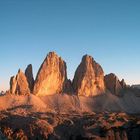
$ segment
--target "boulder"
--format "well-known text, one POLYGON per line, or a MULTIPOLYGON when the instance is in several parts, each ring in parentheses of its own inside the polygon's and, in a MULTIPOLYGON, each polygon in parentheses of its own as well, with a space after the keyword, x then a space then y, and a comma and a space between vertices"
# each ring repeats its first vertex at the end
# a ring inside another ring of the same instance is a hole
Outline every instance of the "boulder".
POLYGON ((86 55, 84 56, 83 56, 82 60, 75 73, 75 75, 73 81, 73 86, 75 93, 81 96, 81 95, 84 96, 95 96, 101 94, 105 92, 104 77, 104 72, 101 66, 97 63, 96 62, 91 56, 86 55))

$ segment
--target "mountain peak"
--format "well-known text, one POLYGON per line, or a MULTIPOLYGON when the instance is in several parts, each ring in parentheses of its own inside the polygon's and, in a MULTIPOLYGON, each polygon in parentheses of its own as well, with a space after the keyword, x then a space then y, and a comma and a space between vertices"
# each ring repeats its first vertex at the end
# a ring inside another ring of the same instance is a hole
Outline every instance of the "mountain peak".
POLYGON ((67 79, 66 65, 65 61, 54 52, 50 52, 45 59, 40 68, 37 75, 35 82, 34 90, 34 94, 41 96, 50 95, 58 93, 62 93, 66 83, 67 79))
POLYGON ((104 93, 105 92, 104 81, 104 73, 102 68, 99 64, 94 61, 93 57, 88 55, 84 55, 81 62, 76 71, 75 74, 73 82, 73 86, 76 93, 81 96, 81 95, 84 96, 93 96, 104 93))

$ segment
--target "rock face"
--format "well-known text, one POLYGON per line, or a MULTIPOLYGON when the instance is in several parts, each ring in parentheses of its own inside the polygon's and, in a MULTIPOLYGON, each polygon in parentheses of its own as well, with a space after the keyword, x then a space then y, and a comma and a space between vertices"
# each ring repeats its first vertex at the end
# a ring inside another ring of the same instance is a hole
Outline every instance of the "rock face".
POLYGON ((103 70, 99 64, 95 62, 93 58, 91 56, 85 55, 84 57, 83 55, 82 61, 78 67, 75 73, 75 74, 73 82, 73 86, 75 93, 81 96, 81 95, 84 96, 95 96, 101 94, 105 92, 104 79, 104 74, 103 70))
POLYGON ((32 64, 28 65, 25 71, 25 75, 27 79, 29 86, 31 92, 33 92, 34 82, 33 74, 32 65, 30 65, 32 64))
POLYGON ((11 77, 10 84, 10 92, 11 94, 22 95, 28 95, 30 92, 29 86, 25 75, 21 70, 19 70, 17 75, 15 76, 17 77, 12 76, 14 77, 11 77))
POLYGON ((126 87, 126 85, 123 78, 122 82, 121 80, 120 82, 118 78, 115 74, 112 73, 105 76, 105 83, 106 87, 112 94, 119 95, 120 91, 126 87))
POLYGON ((34 90, 34 94, 38 96, 53 95, 53 94, 62 93, 64 92, 64 89, 67 82, 67 76, 66 67, 66 63, 54 52, 50 52, 47 56, 40 68, 35 81, 34 90))

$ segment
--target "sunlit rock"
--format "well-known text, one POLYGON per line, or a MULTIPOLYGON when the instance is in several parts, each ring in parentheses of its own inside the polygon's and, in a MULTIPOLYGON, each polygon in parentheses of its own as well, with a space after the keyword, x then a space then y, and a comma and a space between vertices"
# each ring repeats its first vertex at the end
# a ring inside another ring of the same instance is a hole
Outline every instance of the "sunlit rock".
POLYGON ((55 94, 63 93, 65 88, 66 82, 67 84, 67 79, 66 64, 62 59, 62 58, 58 56, 55 52, 50 52, 45 59, 39 70, 35 81, 34 90, 34 94, 38 96, 52 95, 55 94))
POLYGON ((31 92, 30 91, 29 87, 28 82, 24 73, 20 70, 19 70, 17 75, 14 77, 15 76, 11 77, 10 84, 10 92, 11 94, 22 95, 27 95, 31 92))
POLYGON ((76 94, 84 96, 93 96, 101 94, 105 92, 104 79, 104 73, 102 67, 97 63, 96 62, 91 56, 85 55, 82 59, 82 60, 75 73, 74 79, 73 82, 74 92, 75 90, 76 94))

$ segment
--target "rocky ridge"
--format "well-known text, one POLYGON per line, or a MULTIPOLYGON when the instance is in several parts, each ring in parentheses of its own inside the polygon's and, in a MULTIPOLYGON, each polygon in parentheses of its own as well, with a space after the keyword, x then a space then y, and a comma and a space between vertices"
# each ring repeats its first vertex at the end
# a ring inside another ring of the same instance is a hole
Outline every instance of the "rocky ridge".
POLYGON ((74 78, 72 81, 67 78, 67 69, 66 62, 54 52, 50 52, 45 59, 40 67, 35 80, 34 81, 33 75, 32 64, 28 65, 25 71, 25 74, 20 70, 16 76, 11 78, 10 83, 10 92, 13 94, 24 95, 28 93, 32 93, 38 96, 42 96, 58 94, 62 94, 64 93, 72 95, 85 96, 87 97, 92 96, 96 96, 104 93, 108 91, 115 95, 119 95, 122 90, 126 88, 126 84, 124 80, 120 81, 116 75, 112 73, 105 76, 104 77, 104 72, 101 66, 94 60, 92 56, 87 55, 83 56, 82 60, 77 69, 75 73, 74 78))

